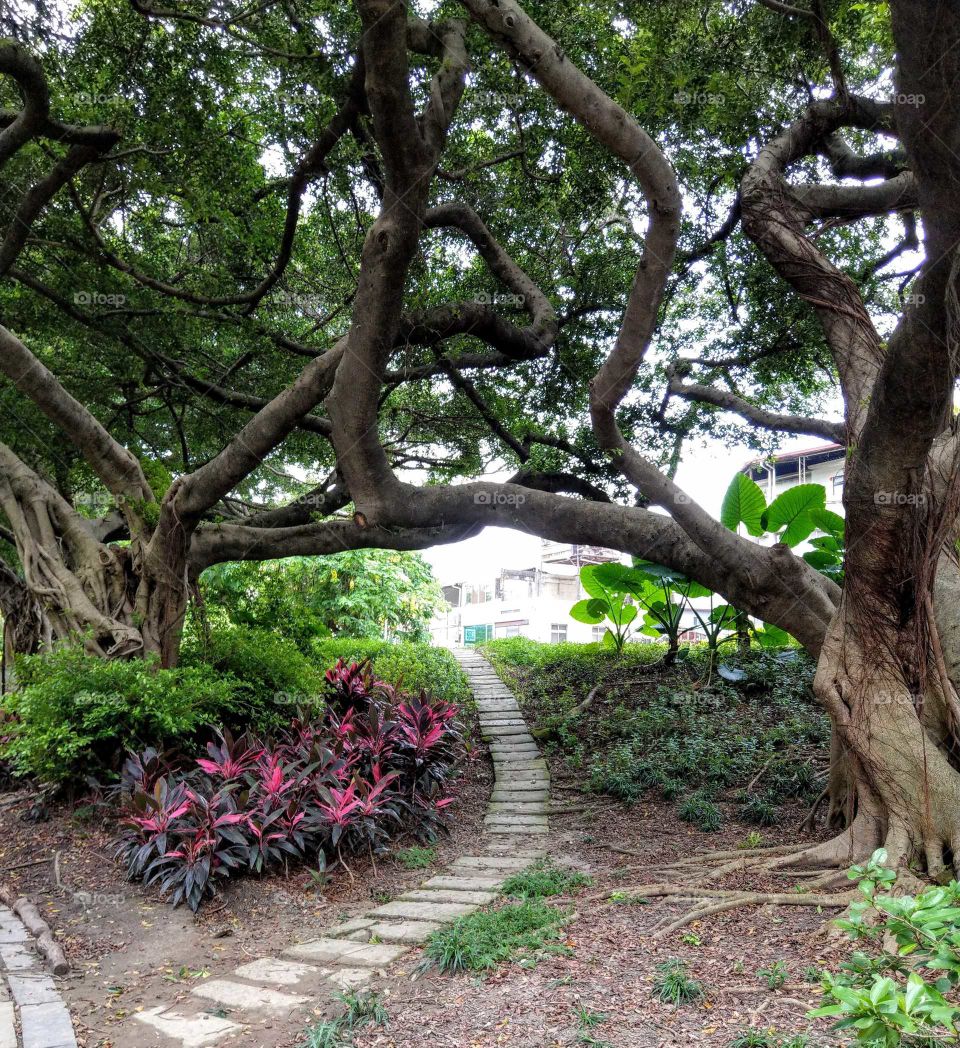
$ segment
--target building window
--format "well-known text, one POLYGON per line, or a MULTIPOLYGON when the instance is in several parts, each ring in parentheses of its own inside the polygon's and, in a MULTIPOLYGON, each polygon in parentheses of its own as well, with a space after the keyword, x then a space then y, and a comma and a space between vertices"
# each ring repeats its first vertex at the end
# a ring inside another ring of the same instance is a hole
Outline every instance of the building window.
POLYGON ((561 624, 553 623, 551 626, 551 643, 559 643, 566 642, 567 638, 567 624, 561 624))
POLYGON ((593 642, 598 643, 602 642, 606 631, 606 627, 602 625, 596 625, 592 627, 592 638, 593 642))
POLYGON ((832 492, 834 497, 838 498, 842 496, 844 481, 844 473, 841 471, 833 476, 831 479, 832 485, 832 492))

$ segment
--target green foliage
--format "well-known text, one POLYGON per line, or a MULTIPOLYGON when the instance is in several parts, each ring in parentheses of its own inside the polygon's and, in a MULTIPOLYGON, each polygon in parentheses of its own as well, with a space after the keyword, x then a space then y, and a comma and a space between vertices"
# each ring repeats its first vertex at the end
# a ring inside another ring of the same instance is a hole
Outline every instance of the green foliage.
MULTIPOLYGON (((815 530, 823 533, 809 540, 811 548, 802 557, 812 566, 837 582, 842 582, 843 570, 845 522, 843 517, 826 508, 826 489, 820 484, 803 484, 792 487, 781 493, 768 507, 762 491, 754 481, 742 473, 737 473, 733 478, 724 497, 720 518, 725 527, 736 531, 742 522, 749 534, 758 537, 766 534, 792 547, 807 539, 815 530)), ((781 639, 760 637, 761 643, 766 640, 774 644, 783 644, 781 639)))
POLYGON ((534 898, 492 909, 484 909, 457 919, 451 925, 434 933, 427 942, 424 951, 426 961, 446 973, 489 970, 508 960, 534 956, 539 953, 565 953, 567 948, 559 944, 568 912, 534 898))
POLYGON ((605 632, 603 643, 619 654, 630 636, 630 626, 638 615, 637 606, 631 602, 632 590, 629 569, 619 564, 610 563, 597 565, 584 565, 580 570, 581 585, 589 598, 576 602, 570 610, 570 614, 575 620, 588 624, 600 624, 606 619, 609 623, 605 632))
POLYGON ((231 623, 275 631, 294 642, 307 654, 314 640, 334 634, 340 638, 381 640, 387 635, 399 640, 427 642, 429 622, 442 600, 442 593, 428 564, 419 554, 386 550, 361 550, 314 558, 291 558, 281 561, 228 563, 207 569, 201 578, 201 589, 207 606, 221 608, 231 623))
POLYGON ((931 887, 915 895, 892 895, 897 875, 885 867, 886 852, 880 848, 866 864, 852 867, 848 877, 857 881, 861 899, 850 907, 849 916, 835 922, 854 938, 874 944, 876 951, 872 956, 858 951, 837 973, 823 973, 825 1005, 809 1015, 836 1018, 836 1028, 848 1031, 857 1043, 872 1048, 894 1048, 901 1045, 955 1043, 958 1038, 960 1007, 943 996, 960 985, 960 883, 931 887), (884 942, 895 943, 895 952, 887 953, 884 942))
POLYGON ((410 870, 423 869, 430 867, 436 861, 436 848, 432 846, 412 846, 395 853, 395 857, 405 868, 410 870))
POLYGON ((308 659, 292 641, 274 632, 249 627, 228 625, 211 631, 208 641, 195 635, 185 638, 181 654, 182 664, 199 668, 209 667, 235 682, 235 700, 225 724, 232 730, 242 731, 251 728, 260 734, 285 726, 300 708, 316 711, 320 703, 318 697, 323 689, 323 675, 312 660, 308 659))
POLYGON ((539 644, 520 637, 490 642, 483 650, 518 696, 525 713, 540 727, 554 728, 566 724, 570 713, 597 683, 603 688, 589 712, 555 742, 557 756, 574 769, 586 768, 588 788, 634 802, 652 790, 672 801, 702 789, 711 801, 719 792, 746 785, 763 771, 763 803, 775 806, 792 797, 810 801, 819 792, 809 761, 809 749, 819 747, 826 753, 829 742, 829 723, 812 696, 813 663, 801 650, 757 650, 729 655, 724 664, 737 669, 736 682, 715 677, 704 686, 705 651, 691 647, 689 657, 671 668, 662 666, 662 645, 627 645, 621 656, 599 645, 539 644))
POLYGON ((704 832, 714 832, 720 828, 723 820, 721 810, 701 791, 697 791, 684 799, 677 809, 679 818, 684 821, 692 824, 698 829, 704 832))
POLYGON ((584 873, 559 866, 549 859, 542 859, 528 869, 513 875, 506 880, 501 889, 503 895, 513 898, 525 899, 555 896, 569 894, 592 883, 592 878, 584 873))
POLYGON ((347 1006, 345 1012, 331 1020, 322 1020, 308 1027, 302 1048, 348 1048, 352 1043, 352 1033, 365 1026, 386 1026, 388 1021, 388 1013, 376 992, 348 991, 335 996, 347 1006))
POLYGON ((90 656, 78 648, 63 647, 49 654, 21 658, 18 662, 21 689, 3 697, 4 712, 14 719, 2 752, 19 774, 31 774, 46 782, 60 784, 76 783, 90 777, 114 778, 128 749, 159 748, 189 739, 208 723, 219 723, 236 708, 236 683, 205 666, 187 666, 173 670, 161 670, 150 660, 113 661, 90 656))
POLYGON ((774 826, 780 821, 779 812, 773 800, 766 794, 752 794, 743 805, 740 812, 741 817, 744 821, 763 826, 774 826))
POLYGON ((671 959, 655 965, 655 974, 653 984, 653 993, 659 1000, 677 1006, 703 1000, 706 991, 703 983, 689 976, 687 963, 678 959, 671 959))
POLYGON ((727 1043, 729 1048, 807 1048, 810 1042, 806 1036, 802 1034, 780 1038, 771 1032, 758 1030, 750 1028, 743 1031, 727 1043))
MULTIPOLYGON (((620 657, 595 645, 537 645, 532 641, 513 638, 490 642, 484 650, 517 693, 527 715, 545 728, 564 723, 571 710, 597 682, 606 689, 582 724, 557 742, 558 752, 572 767, 587 767, 589 787, 634 803, 650 790, 658 790, 668 801, 702 788, 710 801, 717 792, 746 784, 763 771, 763 805, 775 806, 792 797, 810 801, 816 793, 815 773, 807 761, 810 747, 828 748, 829 724, 812 697, 813 662, 800 651, 755 651, 729 656, 728 664, 738 670, 737 682, 714 678, 708 686, 702 683, 704 654, 692 648, 690 657, 670 670, 660 666, 662 647, 629 644, 620 657)), ((756 819, 760 810, 747 799, 746 812, 756 819)))
POLYGON ((761 489, 751 478, 742 473, 736 473, 722 501, 720 516, 721 523, 730 530, 736 531, 740 523, 744 524, 749 534, 756 537, 762 535, 764 530, 760 520, 766 507, 765 498, 761 489))
POLYGON ((776 960, 769 966, 759 969, 757 973, 758 977, 762 979, 770 989, 779 989, 786 983, 789 977, 789 971, 782 960, 776 960))
POLYGON ((452 653, 447 649, 419 643, 392 643, 385 641, 359 640, 345 640, 331 638, 316 641, 313 646, 314 659, 321 666, 331 665, 342 658, 349 662, 369 660, 376 676, 395 686, 402 685, 407 692, 414 693, 425 690, 446 701, 462 705, 470 702, 471 694, 466 678, 452 653))

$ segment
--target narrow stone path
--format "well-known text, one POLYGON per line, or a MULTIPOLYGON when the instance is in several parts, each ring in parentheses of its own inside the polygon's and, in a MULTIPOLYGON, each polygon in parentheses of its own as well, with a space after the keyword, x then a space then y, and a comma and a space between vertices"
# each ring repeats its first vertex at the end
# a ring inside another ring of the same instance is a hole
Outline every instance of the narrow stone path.
POLYGON ((0 906, 0 957, 3 967, 0 989, 0 1048, 77 1048, 69 1012, 52 977, 47 973, 43 960, 34 949, 32 936, 13 911, 5 906, 0 906))
POLYGON ((361 916, 325 930, 323 937, 291 945, 281 956, 254 960, 223 976, 200 982, 186 1002, 136 1013, 135 1020, 151 1028, 153 1038, 144 1031, 137 1044, 197 1048, 225 1040, 246 1044, 273 1043, 265 1029, 291 1018, 338 992, 368 986, 388 967, 444 925, 495 900, 503 881, 545 854, 541 839, 548 831, 549 773, 514 697, 484 658, 470 649, 454 652, 468 679, 478 707, 482 736, 489 747, 494 761, 495 783, 485 821, 486 833, 474 854, 462 856, 443 873, 429 878, 421 886, 361 916))

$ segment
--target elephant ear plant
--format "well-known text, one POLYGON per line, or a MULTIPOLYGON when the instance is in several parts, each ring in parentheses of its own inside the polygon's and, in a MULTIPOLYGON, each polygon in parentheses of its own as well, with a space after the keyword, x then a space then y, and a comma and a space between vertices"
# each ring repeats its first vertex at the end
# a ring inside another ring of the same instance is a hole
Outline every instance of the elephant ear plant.
POLYGON ((811 566, 837 583, 843 582, 845 522, 842 516, 826 508, 826 491, 823 485, 813 483, 793 486, 782 492, 768 506, 761 488, 745 474, 739 473, 734 476, 723 499, 720 517, 721 523, 731 531, 738 531, 741 526, 754 538, 770 537, 792 549, 806 540, 811 548, 802 554, 803 559, 811 566))

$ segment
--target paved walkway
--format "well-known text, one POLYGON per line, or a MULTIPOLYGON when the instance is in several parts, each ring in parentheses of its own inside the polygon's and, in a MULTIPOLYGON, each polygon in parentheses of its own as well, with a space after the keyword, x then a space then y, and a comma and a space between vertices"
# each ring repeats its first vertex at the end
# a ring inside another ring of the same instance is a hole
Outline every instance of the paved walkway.
POLYGON ((46 971, 43 960, 33 947, 33 938, 11 909, 0 905, 0 957, 3 967, 0 989, 0 1048, 77 1048, 69 1012, 61 997, 54 980, 46 971))
MULTIPOLYGON (((445 924, 494 900, 504 880, 545 854, 539 839, 548 832, 549 774, 514 697, 483 658, 469 649, 454 652, 469 679, 478 707, 482 733, 492 752, 496 781, 485 820, 486 832, 475 854, 462 856, 443 873, 426 880, 420 887, 357 918, 327 929, 322 937, 292 945, 280 956, 251 961, 222 976, 205 980, 193 990, 190 1001, 137 1013, 135 1019, 151 1028, 153 1036, 144 1031, 143 1045, 182 1045, 186 1048, 200 1048, 228 1038, 255 1044, 262 1029, 318 1005, 335 992, 369 986, 388 967, 445 924)), ((265 1031, 263 1043, 275 1043, 265 1031)))

